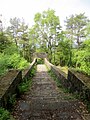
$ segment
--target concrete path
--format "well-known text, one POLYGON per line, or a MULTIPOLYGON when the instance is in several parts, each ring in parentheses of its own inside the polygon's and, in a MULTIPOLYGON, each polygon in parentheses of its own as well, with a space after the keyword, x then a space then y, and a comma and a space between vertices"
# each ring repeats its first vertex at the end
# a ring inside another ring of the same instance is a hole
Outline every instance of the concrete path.
POLYGON ((35 76, 32 80, 33 80, 33 85, 31 89, 23 95, 21 97, 17 102, 15 107, 14 110, 13 114, 16 120, 90 120, 85 118, 86 115, 87 117, 87 111, 85 110, 85 106, 80 102, 75 99, 70 99, 72 98, 70 94, 66 93, 63 92, 62 89, 58 89, 54 80, 48 75, 47 70, 45 66, 46 65, 37 65, 37 72, 35 76))

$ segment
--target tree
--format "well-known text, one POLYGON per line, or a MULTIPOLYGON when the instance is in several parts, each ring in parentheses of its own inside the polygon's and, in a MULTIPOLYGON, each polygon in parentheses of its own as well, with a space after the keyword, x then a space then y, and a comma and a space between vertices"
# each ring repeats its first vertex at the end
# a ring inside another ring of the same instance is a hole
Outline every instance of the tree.
POLYGON ((10 19, 10 25, 7 29, 7 33, 9 37, 10 36, 12 37, 9 39, 13 39, 19 51, 23 57, 29 61, 29 54, 28 56, 29 50, 29 41, 28 30, 28 26, 25 22, 23 18, 22 19, 18 18, 15 17, 15 18, 10 19))
POLYGON ((10 42, 7 37, 7 35, 6 37, 4 32, 0 32, 0 52, 4 52, 3 51, 9 44, 10 46, 10 42))
POLYGON ((85 72, 83 73, 88 73, 86 74, 90 75, 90 40, 85 40, 79 50, 77 49, 74 51, 73 62, 74 67, 79 70, 85 72))
POLYGON ((20 19, 15 17, 16 18, 11 18, 10 21, 10 25, 7 29, 7 34, 8 32, 10 36, 10 32, 11 34, 13 39, 17 47, 18 45, 18 32, 20 25, 20 19))
POLYGON ((85 29, 86 35, 86 39, 90 39, 90 22, 89 22, 86 27, 86 31, 85 29))
POLYGON ((29 53, 28 55, 29 49, 28 50, 29 45, 29 41, 28 30, 28 26, 25 22, 23 18, 21 19, 20 20, 18 32, 18 36, 19 38, 18 43, 20 47, 21 49, 22 47, 22 53, 23 57, 29 61, 29 53))
POLYGON ((30 52, 30 59, 32 60, 33 53, 36 52, 36 48, 38 47, 37 43, 38 37, 37 31, 36 33, 37 26, 33 25, 35 26, 31 26, 33 27, 29 30, 29 44, 30 48, 29 46, 30 52))
POLYGON ((3 32, 3 28, 2 17, 2 13, 0 16, 0 32, 3 32))
POLYGON ((43 12, 42 14, 38 13, 36 14, 34 19, 35 23, 36 27, 37 25, 36 31, 38 35, 38 40, 40 44, 39 45, 40 49, 43 49, 44 52, 45 50, 48 54, 50 62, 51 62, 52 58, 52 53, 58 41, 56 40, 58 40, 57 37, 58 31, 59 33, 61 28, 60 24, 59 17, 55 15, 55 11, 53 10, 48 9, 48 10, 43 12))
POLYGON ((70 40, 75 41, 74 43, 74 45, 76 41, 78 48, 79 48, 83 40, 84 38, 85 40, 86 35, 85 31, 87 23, 90 21, 88 19, 85 15, 85 13, 82 13, 78 15, 76 14, 77 15, 73 15, 68 18, 67 17, 65 23, 66 21, 66 23, 67 37, 68 35, 69 39, 72 39, 70 40))
POLYGON ((71 54, 71 50, 69 49, 71 49, 71 45, 70 40, 66 37, 65 33, 66 35, 65 31, 61 31, 61 34, 59 35, 60 39, 58 43, 57 50, 56 54, 58 62, 56 63, 59 64, 61 66, 65 66, 65 65, 69 66, 71 63, 70 64, 71 60, 70 62, 71 57, 70 59, 71 55, 69 54, 71 54))

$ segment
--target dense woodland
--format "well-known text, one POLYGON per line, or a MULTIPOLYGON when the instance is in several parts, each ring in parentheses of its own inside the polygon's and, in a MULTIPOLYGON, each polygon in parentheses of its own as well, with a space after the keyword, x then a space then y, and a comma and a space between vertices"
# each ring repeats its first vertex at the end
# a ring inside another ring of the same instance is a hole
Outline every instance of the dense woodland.
POLYGON ((51 9, 46 10, 48 11, 44 11, 41 13, 36 13, 36 14, 34 18, 34 24, 31 28, 26 24, 24 19, 16 18, 11 18, 8 26, 6 28, 1 19, 0 21, 0 75, 4 74, 4 73, 10 69, 23 69, 27 67, 28 67, 29 63, 32 62, 33 57, 32 57, 34 52, 46 52, 48 56, 49 61, 55 65, 65 66, 72 67, 89 75, 90 75, 90 21, 87 16, 86 17, 84 13, 72 15, 68 17, 67 16, 65 22, 64 20, 65 25, 65 29, 60 25, 60 21, 59 17, 55 15, 55 11, 51 9))

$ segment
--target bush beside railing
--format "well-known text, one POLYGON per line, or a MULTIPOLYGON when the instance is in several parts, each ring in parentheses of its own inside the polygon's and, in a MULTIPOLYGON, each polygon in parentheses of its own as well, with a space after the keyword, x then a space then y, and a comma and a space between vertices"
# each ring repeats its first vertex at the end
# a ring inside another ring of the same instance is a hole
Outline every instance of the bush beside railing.
POLYGON ((22 71, 18 70, 11 70, 7 72, 7 74, 0 78, 0 107, 4 107, 7 108, 8 104, 7 106, 8 103, 9 98, 10 100, 10 96, 11 98, 13 94, 18 94, 18 90, 17 89, 18 85, 22 82, 23 79, 25 79, 29 78, 30 74, 31 71, 34 65, 35 65, 36 59, 34 59, 32 63, 31 62, 30 67, 22 71))

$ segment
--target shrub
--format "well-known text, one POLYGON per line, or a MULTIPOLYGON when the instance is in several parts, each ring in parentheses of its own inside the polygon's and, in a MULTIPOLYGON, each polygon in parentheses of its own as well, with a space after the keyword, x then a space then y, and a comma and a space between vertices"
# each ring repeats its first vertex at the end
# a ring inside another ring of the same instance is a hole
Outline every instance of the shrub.
POLYGON ((10 60, 10 64, 13 68, 18 69, 23 69, 29 65, 28 62, 23 58, 19 56, 21 55, 14 53, 16 54, 11 55, 10 59, 8 60, 10 60))
POLYGON ((44 64, 44 59, 40 58, 37 59, 37 64, 44 64))
POLYGON ((16 94, 14 94, 10 96, 8 100, 8 108, 11 109, 11 107, 15 105, 16 101, 16 94))
POLYGON ((8 56, 3 54, 0 54, 0 75, 4 74, 7 69, 8 64, 9 62, 8 56))
POLYGON ((16 48, 15 47, 13 51, 11 46, 11 51, 10 48, 5 49, 4 53, 0 53, 0 75, 4 74, 8 69, 13 69, 11 68, 16 69, 22 69, 26 68, 29 64, 24 58, 19 55, 19 53, 18 53, 16 48), (15 50, 17 51, 14 51, 15 50))
POLYGON ((19 93, 22 94, 27 91, 28 91, 29 87, 30 89, 32 85, 32 80, 31 79, 35 74, 36 70, 36 66, 34 66, 31 71, 30 74, 30 78, 28 79, 24 79, 23 82, 20 83, 18 87, 19 93))
POLYGON ((85 50, 78 50, 76 51, 75 51, 73 59, 74 63, 75 64, 77 65, 75 65, 76 69, 77 69, 81 71, 86 73, 86 74, 90 75, 90 52, 85 50))
POLYGON ((3 108, 0 108, 0 120, 14 120, 11 116, 9 112, 3 108))

